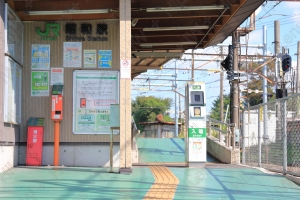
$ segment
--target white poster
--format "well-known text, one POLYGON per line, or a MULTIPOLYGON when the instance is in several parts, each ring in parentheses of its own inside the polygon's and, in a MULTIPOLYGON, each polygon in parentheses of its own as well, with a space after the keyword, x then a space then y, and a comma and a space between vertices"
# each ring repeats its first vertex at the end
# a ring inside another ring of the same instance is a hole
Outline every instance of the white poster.
POLYGON ((84 68, 96 68, 97 62, 96 56, 97 54, 96 50, 84 50, 83 56, 84 58, 84 68))
POLYGON ((50 68, 50 45, 42 44, 32 44, 31 59, 31 69, 34 70, 49 70, 50 68))
POLYGON ((206 138, 188 138, 189 144, 189 162, 206 162, 206 138))
POLYGON ((50 83, 52 85, 64 85, 64 69, 62 68, 51 68, 50 80, 51 78, 50 83))
POLYGON ((81 67, 82 61, 82 43, 80 42, 64 42, 63 49, 63 67, 81 67))
POLYGON ((121 78, 131 78, 131 60, 129 59, 125 59, 127 60, 121 60, 120 67, 121 65, 121 71, 120 69, 121 78))
POLYGON ((114 71, 84 70, 77 70, 73 72, 73 134, 110 134, 110 104, 118 104, 119 100, 119 71, 114 71))

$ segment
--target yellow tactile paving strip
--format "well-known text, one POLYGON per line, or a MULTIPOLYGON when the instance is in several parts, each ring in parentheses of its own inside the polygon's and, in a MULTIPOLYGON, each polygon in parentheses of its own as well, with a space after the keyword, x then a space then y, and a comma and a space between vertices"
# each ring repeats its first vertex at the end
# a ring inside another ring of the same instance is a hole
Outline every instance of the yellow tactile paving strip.
POLYGON ((155 183, 152 185, 145 197, 144 200, 162 199, 166 200, 173 199, 176 191, 177 185, 179 184, 179 180, 177 178, 167 167, 161 166, 150 166, 150 168, 153 174, 155 179, 155 183))

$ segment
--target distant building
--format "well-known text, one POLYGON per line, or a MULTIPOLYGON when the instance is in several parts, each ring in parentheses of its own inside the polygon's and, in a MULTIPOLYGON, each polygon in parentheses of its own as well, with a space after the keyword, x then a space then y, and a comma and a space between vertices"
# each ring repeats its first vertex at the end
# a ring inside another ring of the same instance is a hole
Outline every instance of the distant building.
MULTIPOLYGON (((155 138, 174 138, 175 136, 175 122, 164 122, 163 117, 161 114, 156 117, 157 121, 153 122, 140 122, 139 124, 145 125, 144 132, 138 137, 155 138)), ((181 123, 178 123, 178 134, 180 133, 181 127, 181 123)))

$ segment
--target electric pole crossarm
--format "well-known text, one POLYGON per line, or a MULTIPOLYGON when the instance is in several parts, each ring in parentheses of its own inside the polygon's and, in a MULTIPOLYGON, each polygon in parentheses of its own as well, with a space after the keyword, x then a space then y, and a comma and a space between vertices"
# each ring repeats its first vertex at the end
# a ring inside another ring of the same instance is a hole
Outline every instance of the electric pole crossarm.
POLYGON ((173 90, 174 92, 178 94, 182 97, 185 98, 185 96, 180 93, 176 90, 173 90))
POLYGON ((215 60, 219 58, 219 56, 207 62, 202 65, 201 65, 194 69, 197 69, 206 65, 215 60))
POLYGON ((255 72, 259 69, 263 67, 267 64, 276 59, 276 57, 275 57, 271 59, 261 65, 254 70, 252 71, 255 72))
POLYGON ((267 77, 257 72, 254 74, 256 74, 260 76, 265 79, 272 84, 276 83, 275 82, 271 80, 267 77))

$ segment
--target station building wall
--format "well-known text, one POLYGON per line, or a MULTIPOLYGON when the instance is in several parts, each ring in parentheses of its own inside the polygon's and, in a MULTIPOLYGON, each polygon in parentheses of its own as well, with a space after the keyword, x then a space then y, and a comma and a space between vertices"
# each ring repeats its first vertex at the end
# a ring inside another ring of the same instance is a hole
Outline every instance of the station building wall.
MULTIPOLYGON (((22 121, 19 132, 18 161, 19 165, 25 165, 27 133, 27 122, 30 117, 45 118, 43 142, 44 141, 42 165, 53 165, 53 152, 54 130, 54 124, 51 118, 51 86, 48 97, 31 97, 31 64, 31 50, 32 44, 50 44, 50 68, 63 67, 63 42, 82 42, 82 53, 84 49, 103 50, 112 50, 112 67, 107 70, 115 70, 119 71, 120 65, 120 59, 119 50, 120 46, 119 33, 119 20, 115 19, 103 21, 104 20, 86 21, 74 21, 62 19, 55 22, 61 25, 60 36, 57 37, 57 40, 41 40, 41 37, 35 31, 39 27, 41 31, 45 30, 47 22, 24 22, 24 61, 22 79, 22 121), (92 25, 92 37, 98 37, 96 30, 97 24, 108 24, 108 29, 107 34, 101 37, 108 37, 108 41, 87 41, 87 35, 81 34, 80 27, 82 23, 87 23, 92 25), (76 24, 76 38, 84 37, 86 41, 75 41, 78 39, 67 40, 65 30, 65 23, 71 23, 76 24)), ((98 68, 83 68, 83 62, 82 67, 64 68, 63 113, 63 120, 61 121, 60 138, 60 165, 71 166, 85 166, 104 167, 108 166, 109 156, 109 134, 72 134, 73 112, 73 70, 106 70, 98 68)), ((119 150, 119 135, 114 135, 114 166, 118 168, 119 150)))
MULTIPOLYGON (((54 125, 51 119, 51 95, 46 97, 31 97, 31 91, 31 44, 50 44, 50 68, 63 67, 63 43, 66 42, 65 25, 67 23, 75 23, 77 32, 76 36, 88 38, 85 36, 80 33, 80 27, 82 23, 88 23, 92 25, 93 36, 97 37, 96 32, 97 24, 102 23, 108 24, 108 28, 107 35, 108 41, 82 41, 82 50, 86 49, 105 50, 112 50, 112 68, 107 70, 119 70, 120 63, 119 49, 120 45, 119 36, 119 20, 97 21, 70 21, 62 20, 56 22, 60 24, 60 36, 57 37, 57 40, 40 40, 40 36, 36 32, 36 28, 40 27, 41 30, 45 30, 46 22, 24 22, 24 63, 23 72, 22 105, 22 121, 20 133, 20 142, 26 142, 27 128, 27 122, 30 117, 36 117, 45 118, 44 142, 54 142, 54 125)), ((79 142, 83 143, 90 142, 109 142, 109 135, 95 134, 97 135, 75 134, 72 133, 73 107, 73 70, 85 70, 89 68, 80 68, 64 68, 64 85, 63 96, 64 100, 63 105, 63 120, 61 124, 60 142, 79 142)), ((114 141, 118 142, 119 138, 116 134, 114 141)), ((96 68, 96 70, 106 70, 102 69, 96 68)))

